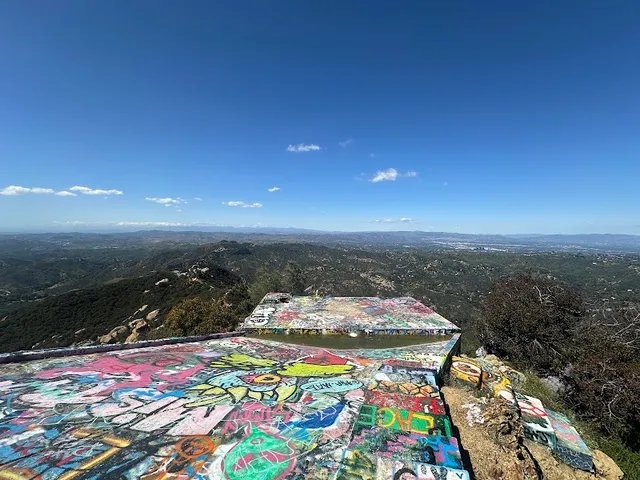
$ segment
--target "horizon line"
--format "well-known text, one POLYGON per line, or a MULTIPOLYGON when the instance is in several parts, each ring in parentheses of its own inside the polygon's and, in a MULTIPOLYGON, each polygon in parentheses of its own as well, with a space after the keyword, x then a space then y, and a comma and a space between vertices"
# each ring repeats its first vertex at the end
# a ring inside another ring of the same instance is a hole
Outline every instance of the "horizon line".
POLYGON ((202 225, 201 228, 210 228, 221 229, 215 232, 199 229, 195 226, 180 225, 170 226, 150 226, 146 228, 129 229, 125 226, 108 226, 89 228, 85 230, 51 230, 38 228, 19 230, 0 230, 0 235, 36 235, 59 234, 95 234, 99 235, 153 232, 216 233, 239 233, 232 230, 279 230, 283 231, 296 230, 301 234, 327 234, 331 235, 344 234, 386 234, 409 233, 440 234, 478 236, 501 236, 505 237, 524 236, 621 236, 640 238, 640 234, 618 233, 533 233, 475 233, 431 230, 363 230, 359 231, 347 230, 327 230, 292 227, 248 226, 230 226, 202 225))

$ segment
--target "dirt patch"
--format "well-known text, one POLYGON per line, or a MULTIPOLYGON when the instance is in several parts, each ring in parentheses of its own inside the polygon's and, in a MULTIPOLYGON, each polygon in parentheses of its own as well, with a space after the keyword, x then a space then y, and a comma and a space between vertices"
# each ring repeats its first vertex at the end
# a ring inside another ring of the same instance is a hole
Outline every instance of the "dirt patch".
POLYGON ((508 416, 490 418, 486 417, 485 423, 468 420, 467 415, 470 409, 469 405, 478 404, 483 412, 490 408, 495 409, 491 404, 497 400, 482 401, 464 389, 449 387, 444 387, 442 391, 443 397, 450 410, 451 418, 459 433, 462 448, 467 451, 476 480, 524 480, 541 478, 536 471, 535 465, 521 446, 520 439, 523 435, 521 424, 508 416))
POLYGON ((622 478, 620 469, 602 452, 594 451, 594 459, 597 474, 592 474, 574 469, 555 458, 548 448, 525 439, 518 412, 503 402, 497 399, 478 398, 468 391, 461 388, 445 387, 441 390, 460 439, 462 448, 467 452, 475 478, 481 480, 618 480, 622 478))

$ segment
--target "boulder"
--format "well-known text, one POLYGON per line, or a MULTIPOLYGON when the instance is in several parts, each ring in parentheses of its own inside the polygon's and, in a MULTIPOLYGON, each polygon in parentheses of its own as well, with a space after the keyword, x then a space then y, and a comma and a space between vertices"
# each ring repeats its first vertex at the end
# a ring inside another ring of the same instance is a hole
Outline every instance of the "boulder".
POLYGON ((620 480, 624 478, 624 473, 612 459, 600 450, 593 450, 592 453, 595 470, 598 477, 607 480, 620 480))
POLYGON ((138 331, 134 331, 125 339, 125 343, 131 343, 136 342, 140 340, 140 336, 138 331))
POLYGON ((98 338, 99 343, 103 344, 107 344, 116 343, 124 339, 128 333, 128 328, 125 326, 118 326, 113 329, 107 334, 102 336, 98 338))
POLYGON ((145 318, 146 318, 147 321, 151 321, 155 319, 158 315, 160 310, 158 309, 157 309, 148 313, 145 318))
MULTIPOLYGON (((474 477, 478 480, 538 480, 543 477, 537 474, 535 460, 522 445, 524 433, 522 424, 520 423, 518 413, 497 399, 490 399, 485 403, 479 402, 474 393, 461 388, 445 386, 442 390, 442 394, 449 408, 452 421, 456 426, 461 443, 473 467, 474 477), (481 407, 483 421, 467 422, 468 404, 475 404, 481 407)), ((447 477, 427 477, 420 478, 456 478, 455 476, 447 477)), ((548 477, 553 480, 561 480, 557 478, 548 477)))
POLYGON ((147 326, 147 322, 143 319, 142 318, 140 319, 136 319, 129 322, 128 325, 131 330, 133 330, 139 327, 140 326, 147 326))
POLYGON ((148 323, 144 320, 140 319, 139 320, 135 320, 130 323, 131 332, 129 336, 125 339, 125 343, 130 343, 135 342, 140 340, 140 335, 150 330, 148 323))
POLYGON ((485 423, 485 427, 487 431, 497 444, 503 447, 516 448, 524 435, 524 428, 520 420, 519 412, 500 401, 496 399, 491 399, 482 414, 484 421, 479 423, 485 423))

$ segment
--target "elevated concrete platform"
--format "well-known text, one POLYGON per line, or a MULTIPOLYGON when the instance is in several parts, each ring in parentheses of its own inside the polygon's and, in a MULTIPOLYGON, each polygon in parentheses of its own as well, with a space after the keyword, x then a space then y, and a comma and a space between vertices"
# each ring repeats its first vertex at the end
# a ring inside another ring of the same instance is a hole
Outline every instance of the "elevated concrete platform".
POLYGON ((333 350, 236 337, 87 354, 49 358, 42 351, 34 361, 0 364, 0 478, 23 479, 154 479, 165 478, 224 479, 329 479, 347 476, 350 456, 373 457, 374 464, 366 471, 375 478, 393 478, 399 472, 415 469, 424 479, 443 474, 448 478, 469 478, 460 468, 458 444, 450 434, 452 429, 436 385, 439 372, 460 338, 457 334, 449 341, 384 350, 333 350), (366 446, 377 438, 385 440, 378 455, 366 446), (407 454, 401 451, 406 442, 407 454))
POLYGON ((376 297, 332 297, 294 296, 284 293, 271 293, 266 295, 250 316, 241 324, 240 329, 249 333, 266 334, 280 333, 285 334, 336 334, 361 333, 376 335, 447 335, 460 332, 460 328, 414 298, 406 297, 383 299, 376 297))

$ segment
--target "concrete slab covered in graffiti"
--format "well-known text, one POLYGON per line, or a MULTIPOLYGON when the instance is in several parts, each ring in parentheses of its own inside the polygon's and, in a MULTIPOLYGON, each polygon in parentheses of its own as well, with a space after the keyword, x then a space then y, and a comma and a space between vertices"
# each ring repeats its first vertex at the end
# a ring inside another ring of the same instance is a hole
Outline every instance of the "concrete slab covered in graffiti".
POLYGON ((410 297, 383 299, 375 297, 331 297, 297 296, 281 293, 272 293, 267 295, 240 327, 245 330, 254 333, 321 333, 325 334, 359 332, 374 334, 427 335, 455 333, 461 331, 457 326, 420 302, 410 297))
POLYGON ((455 334, 449 339, 437 342, 386 349, 359 349, 339 350, 342 354, 364 359, 384 361, 384 367, 379 371, 389 372, 390 368, 397 373, 417 371, 422 370, 424 375, 426 369, 432 371, 438 380, 443 369, 452 356, 460 347, 460 334, 455 334))
POLYGON ((470 480, 469 473, 465 470, 410 460, 393 458, 355 449, 345 449, 341 461, 341 468, 337 476, 337 480, 396 480, 400 479, 435 480, 470 480))
POLYGON ((556 436, 548 416, 544 407, 539 399, 516 392, 515 397, 516 401, 521 413, 521 422, 524 428, 525 436, 529 439, 545 445, 554 450, 556 443, 556 436))
MULTIPOLYGON (((237 337, 225 339, 48 359, 0 366, 0 478, 93 479, 111 478, 140 479, 248 479, 335 478, 344 449, 350 444, 368 386, 380 368, 380 359, 385 357, 385 350, 378 350, 368 358, 359 351, 337 351, 237 337)), ((429 457, 420 450, 421 442, 432 449, 444 466, 459 467, 458 459, 449 453, 441 458, 439 452, 450 448, 455 439, 419 440, 418 431, 449 432, 450 425, 442 413, 442 404, 422 396, 413 401, 422 413, 409 413, 406 408, 396 411, 375 403, 380 395, 373 394, 370 410, 377 409, 373 429, 381 424, 410 430, 389 430, 395 441, 407 434, 416 447, 410 460, 417 463, 429 457)), ((412 357, 410 348, 387 350, 387 358, 394 358, 398 350, 406 353, 405 367, 412 357)))
POLYGON ((589 471, 593 470, 593 458, 590 450, 580 436, 575 428, 571 424, 569 419, 562 413, 546 410, 556 437, 556 443, 553 451, 568 464, 574 468, 589 471))

